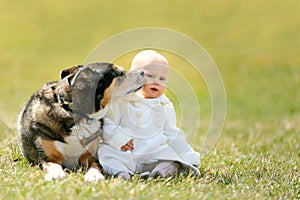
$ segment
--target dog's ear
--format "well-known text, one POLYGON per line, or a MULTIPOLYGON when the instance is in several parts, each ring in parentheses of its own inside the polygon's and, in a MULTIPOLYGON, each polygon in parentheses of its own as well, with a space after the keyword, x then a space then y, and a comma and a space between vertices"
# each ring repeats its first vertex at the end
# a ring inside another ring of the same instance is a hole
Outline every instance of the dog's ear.
POLYGON ((60 73, 60 79, 62 79, 69 75, 70 74, 69 69, 64 69, 66 70, 62 70, 60 73))
POLYGON ((83 65, 77 65, 79 66, 74 66, 70 68, 62 70, 60 73, 60 78, 62 79, 66 77, 67 76, 71 75, 71 74, 75 75, 79 69, 83 67, 83 65))

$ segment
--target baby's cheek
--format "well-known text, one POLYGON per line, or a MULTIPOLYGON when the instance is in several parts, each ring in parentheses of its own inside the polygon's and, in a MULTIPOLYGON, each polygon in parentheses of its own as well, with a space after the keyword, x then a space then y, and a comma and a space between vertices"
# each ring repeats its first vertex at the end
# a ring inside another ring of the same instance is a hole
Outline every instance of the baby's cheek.
POLYGON ((163 92, 165 91, 165 87, 164 86, 160 86, 160 91, 163 92))

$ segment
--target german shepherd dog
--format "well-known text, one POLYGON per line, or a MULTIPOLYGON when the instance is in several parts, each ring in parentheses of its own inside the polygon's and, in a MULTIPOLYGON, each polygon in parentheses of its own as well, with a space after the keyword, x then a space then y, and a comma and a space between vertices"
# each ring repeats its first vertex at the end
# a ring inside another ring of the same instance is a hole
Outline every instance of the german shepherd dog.
POLYGON ((48 180, 64 178, 65 174, 64 168, 75 170, 79 168, 88 169, 84 177, 85 181, 95 181, 104 180, 102 173, 101 166, 99 166, 96 154, 102 129, 103 118, 108 110, 111 100, 121 98, 130 93, 136 91, 141 88, 144 83, 143 72, 126 72, 116 65, 109 63, 94 63, 92 64, 75 66, 61 71, 61 80, 47 83, 39 90, 33 94, 20 113, 17 124, 19 142, 22 153, 27 160, 32 164, 41 166, 46 172, 45 179, 48 180))

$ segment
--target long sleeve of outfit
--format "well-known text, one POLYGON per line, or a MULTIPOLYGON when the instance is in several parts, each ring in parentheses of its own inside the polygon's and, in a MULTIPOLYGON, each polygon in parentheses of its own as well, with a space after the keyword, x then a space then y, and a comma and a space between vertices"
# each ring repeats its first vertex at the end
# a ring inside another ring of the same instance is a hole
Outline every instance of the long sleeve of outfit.
POLYGON ((120 111, 120 107, 119 109, 120 103, 118 102, 113 102, 110 106, 110 111, 107 116, 107 117, 104 118, 104 125, 103 129, 104 129, 103 139, 108 145, 112 147, 116 150, 120 150, 122 146, 128 142, 132 137, 133 131, 128 127, 124 127, 120 126, 121 116, 120 111))
POLYGON ((165 125, 164 132, 168 139, 168 144, 173 150, 177 152, 181 159, 191 164, 196 166, 200 165, 200 155, 199 153, 194 151, 186 141, 184 132, 176 126, 176 116, 175 111, 173 105, 174 104, 170 102, 167 109, 168 111, 168 118, 165 125))

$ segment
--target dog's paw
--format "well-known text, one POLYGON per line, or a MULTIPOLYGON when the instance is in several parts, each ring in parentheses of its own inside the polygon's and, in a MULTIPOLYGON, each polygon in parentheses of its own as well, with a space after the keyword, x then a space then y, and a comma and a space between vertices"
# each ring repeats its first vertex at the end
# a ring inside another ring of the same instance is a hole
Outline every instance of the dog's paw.
POLYGON ((84 176, 84 181, 89 182, 97 182, 103 180, 105 180, 105 177, 99 172, 100 171, 96 169, 91 167, 92 168, 89 168, 87 172, 84 176))
POLYGON ((63 179, 67 176, 66 175, 61 165, 54 163, 47 163, 42 167, 45 169, 46 173, 45 177, 44 177, 46 181, 49 181, 55 179, 63 179))

